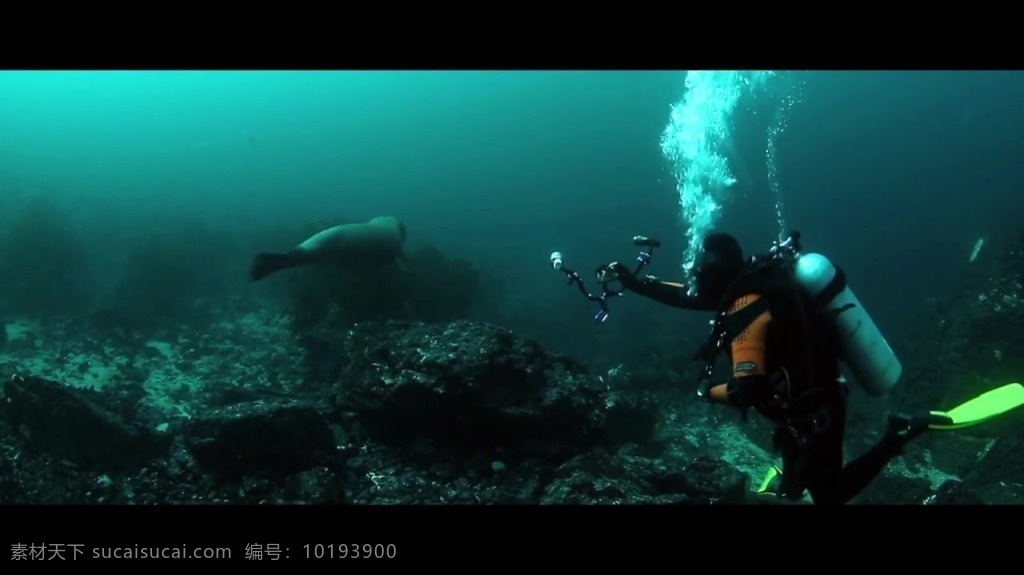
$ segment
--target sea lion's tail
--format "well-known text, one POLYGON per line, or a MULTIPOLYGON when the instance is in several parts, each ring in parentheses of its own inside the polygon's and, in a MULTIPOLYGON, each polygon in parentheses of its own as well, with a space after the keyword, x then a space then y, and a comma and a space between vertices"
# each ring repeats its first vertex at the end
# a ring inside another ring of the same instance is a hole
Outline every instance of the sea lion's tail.
POLYGON ((277 253, 267 252, 256 255, 249 270, 250 281, 258 281, 272 274, 285 269, 297 266, 302 262, 291 253, 277 253))

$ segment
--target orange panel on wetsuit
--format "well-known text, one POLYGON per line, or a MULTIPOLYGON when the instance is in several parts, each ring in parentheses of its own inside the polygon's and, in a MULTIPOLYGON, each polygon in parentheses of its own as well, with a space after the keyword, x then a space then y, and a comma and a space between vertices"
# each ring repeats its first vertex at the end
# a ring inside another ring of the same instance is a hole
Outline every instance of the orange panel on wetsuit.
MULTIPOLYGON (((771 319, 770 311, 765 311, 758 316, 746 329, 733 339, 731 346, 733 369, 733 377, 740 377, 765 374, 767 326, 771 319)), ((728 312, 731 316, 761 298, 758 294, 750 294, 736 299, 728 312)), ((710 396, 713 400, 724 403, 728 402, 727 391, 727 384, 720 384, 710 389, 710 396)))

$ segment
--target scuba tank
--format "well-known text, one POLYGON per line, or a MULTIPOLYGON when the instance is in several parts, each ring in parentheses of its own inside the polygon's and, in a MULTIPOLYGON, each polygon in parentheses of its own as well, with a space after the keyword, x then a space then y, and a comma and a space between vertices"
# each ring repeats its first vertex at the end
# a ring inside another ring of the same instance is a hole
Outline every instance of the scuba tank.
POLYGON ((794 274, 798 282, 815 300, 817 304, 836 314, 842 352, 842 360, 862 389, 870 395, 877 397, 884 395, 897 383, 902 373, 902 365, 880 331, 847 283, 845 273, 824 256, 816 253, 799 254, 795 252, 794 274))

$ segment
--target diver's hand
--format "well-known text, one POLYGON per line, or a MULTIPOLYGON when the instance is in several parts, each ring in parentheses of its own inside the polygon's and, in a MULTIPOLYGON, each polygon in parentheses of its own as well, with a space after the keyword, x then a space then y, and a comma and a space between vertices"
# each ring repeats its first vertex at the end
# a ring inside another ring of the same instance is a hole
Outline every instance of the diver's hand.
POLYGON ((602 283, 614 281, 618 281, 626 288, 637 284, 636 279, 631 270, 626 265, 619 262, 612 262, 602 268, 599 274, 599 279, 602 283))
POLYGON ((710 402, 713 401, 711 397, 711 389, 715 385, 710 379, 705 379, 698 383, 697 393, 698 397, 702 399, 706 400, 710 402))

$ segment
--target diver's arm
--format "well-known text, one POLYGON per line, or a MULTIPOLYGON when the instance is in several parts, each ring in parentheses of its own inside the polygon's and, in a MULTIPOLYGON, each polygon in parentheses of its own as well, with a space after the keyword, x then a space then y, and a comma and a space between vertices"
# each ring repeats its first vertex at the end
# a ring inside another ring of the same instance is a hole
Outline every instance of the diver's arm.
MULTIPOLYGON (((731 355, 733 359, 732 375, 727 382, 713 387, 709 390, 708 397, 713 401, 734 406, 742 410, 763 405, 771 400, 775 391, 765 372, 765 360, 766 340, 768 325, 771 320, 770 313, 766 311, 753 321, 747 329, 746 337, 734 339, 731 345, 731 355)), ((733 305, 730 314, 738 311, 745 304, 733 305)))
POLYGON ((649 276, 638 278, 625 266, 616 262, 610 265, 623 287, 633 292, 663 304, 678 308, 699 311, 715 311, 714 302, 707 302, 696 296, 688 295, 688 287, 683 284, 672 282, 661 281, 649 276))
POLYGON ((712 401, 733 406, 739 409, 744 410, 765 404, 772 398, 774 390, 769 384, 765 375, 755 374, 753 375, 733 376, 725 383, 712 387, 709 393, 709 397, 712 401))
POLYGON ((674 282, 661 281, 654 278, 646 277, 639 279, 634 278, 635 281, 630 284, 623 283, 624 287, 640 295, 667 305, 686 308, 689 297, 687 293, 688 289, 686 285, 674 282))

